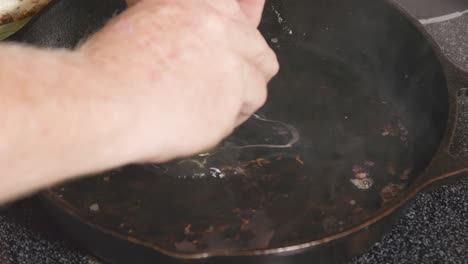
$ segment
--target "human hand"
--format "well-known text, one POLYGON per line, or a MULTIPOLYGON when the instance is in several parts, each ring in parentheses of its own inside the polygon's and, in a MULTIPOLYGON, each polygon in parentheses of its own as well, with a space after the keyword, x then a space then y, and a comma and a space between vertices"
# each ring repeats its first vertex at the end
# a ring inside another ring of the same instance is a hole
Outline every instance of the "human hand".
POLYGON ((278 71, 279 66, 275 55, 257 29, 265 0, 149 0, 129 1, 130 8, 111 22, 77 50, 101 76, 111 79, 106 87, 113 86, 107 92, 121 109, 116 109, 126 124, 117 148, 134 162, 160 162, 197 153, 217 144, 247 119, 264 104, 267 96, 267 84, 278 71))

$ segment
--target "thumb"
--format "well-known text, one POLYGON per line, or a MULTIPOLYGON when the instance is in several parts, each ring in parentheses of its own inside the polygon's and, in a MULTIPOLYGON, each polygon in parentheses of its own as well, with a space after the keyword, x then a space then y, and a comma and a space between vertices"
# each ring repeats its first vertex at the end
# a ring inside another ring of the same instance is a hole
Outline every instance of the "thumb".
POLYGON ((240 6, 242 11, 243 11, 252 23, 257 27, 260 23, 265 3, 265 0, 238 0, 240 6))

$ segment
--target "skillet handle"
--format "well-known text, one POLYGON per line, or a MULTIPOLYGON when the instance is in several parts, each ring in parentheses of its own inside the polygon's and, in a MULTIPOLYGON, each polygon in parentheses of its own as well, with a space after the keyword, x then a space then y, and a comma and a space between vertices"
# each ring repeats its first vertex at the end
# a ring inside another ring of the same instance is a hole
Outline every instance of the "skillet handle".
POLYGON ((86 36, 100 29, 110 18, 124 10, 127 6, 125 0, 53 0, 52 2, 31 19, 29 23, 20 30, 8 38, 7 41, 12 41, 19 42, 41 47, 56 48, 67 48, 72 49, 86 36))
POLYGON ((447 61, 445 64, 446 75, 449 88, 449 104, 451 107, 449 117, 447 134, 441 148, 431 164, 427 174, 428 177, 434 180, 439 179, 444 179, 468 171, 468 71, 461 69, 452 62, 447 61))

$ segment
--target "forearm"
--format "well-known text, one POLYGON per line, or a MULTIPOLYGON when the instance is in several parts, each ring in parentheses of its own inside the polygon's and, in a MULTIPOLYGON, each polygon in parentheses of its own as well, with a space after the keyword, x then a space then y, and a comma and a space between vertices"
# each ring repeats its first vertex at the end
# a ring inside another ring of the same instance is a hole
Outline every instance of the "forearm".
POLYGON ((130 116, 118 94, 109 89, 114 84, 108 83, 110 78, 104 79, 99 76, 99 72, 92 70, 85 60, 74 53, 66 51, 49 51, 18 47, 0 45, 0 121, 0 153, 1 185, 0 202, 67 179, 78 174, 90 173, 131 161, 131 154, 124 144, 128 142, 126 130, 130 124, 130 116), (120 148, 126 148, 126 152, 122 152, 120 148))

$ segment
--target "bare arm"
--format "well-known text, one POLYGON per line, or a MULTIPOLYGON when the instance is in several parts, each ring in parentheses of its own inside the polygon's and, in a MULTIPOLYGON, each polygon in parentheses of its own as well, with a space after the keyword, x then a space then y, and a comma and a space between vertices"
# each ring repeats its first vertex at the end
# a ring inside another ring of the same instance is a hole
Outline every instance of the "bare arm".
POLYGON ((256 29, 263 3, 261 0, 225 1, 196 0, 192 1, 162 0, 150 0, 139 2, 113 21, 76 51, 55 51, 0 44, 0 169, 0 201, 6 201, 50 185, 82 175, 134 162, 161 162, 195 153, 218 143, 265 102, 267 83, 278 70, 276 58, 256 29), (250 12, 243 12, 248 5, 250 12))
POLYGON ((0 46, 2 55, 0 59, 0 111, 1 115, 0 132, 0 169, 2 167, 0 200, 13 197, 62 180, 77 173, 85 173, 114 166, 121 162, 128 162, 130 158, 119 154, 122 147, 119 132, 123 135, 124 127, 130 118, 128 113, 118 106, 118 102, 107 88, 103 77, 97 71, 93 72, 82 57, 70 52, 46 51, 14 46, 0 46))

